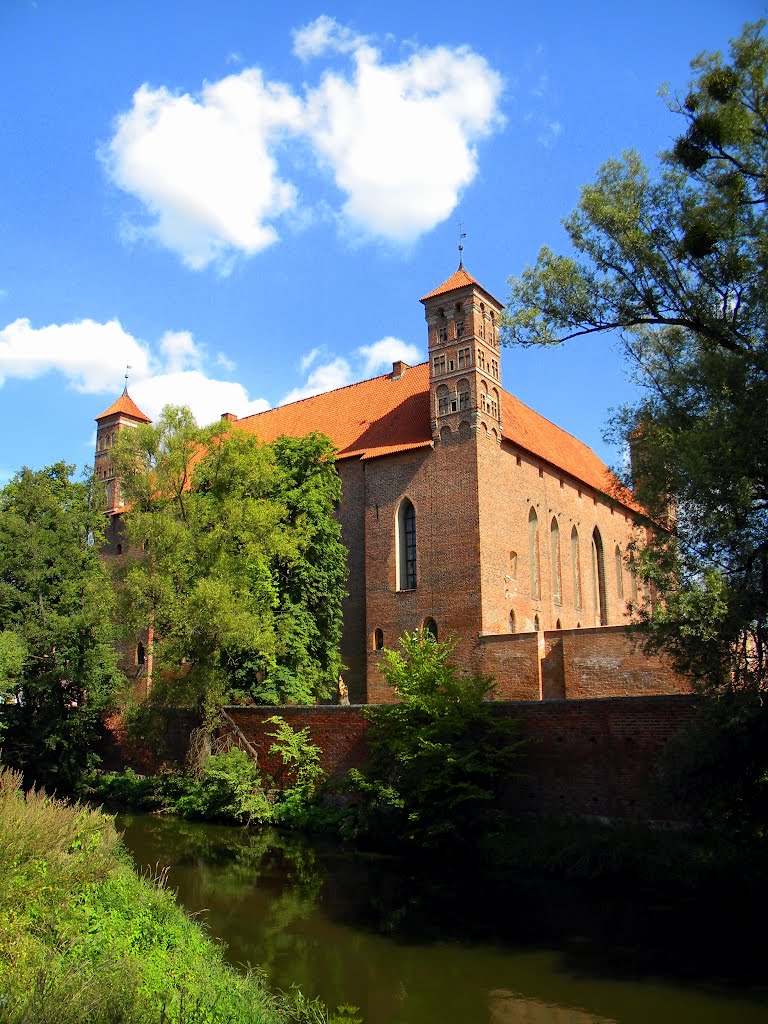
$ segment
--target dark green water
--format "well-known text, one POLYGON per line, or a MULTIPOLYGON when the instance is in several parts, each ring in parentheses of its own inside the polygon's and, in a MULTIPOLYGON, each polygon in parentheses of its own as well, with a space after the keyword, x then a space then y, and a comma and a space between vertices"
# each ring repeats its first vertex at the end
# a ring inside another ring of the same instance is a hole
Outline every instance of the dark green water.
POLYGON ((591 884, 558 883, 548 879, 493 879, 478 877, 469 863, 462 880, 439 880, 435 871, 418 873, 391 859, 360 854, 327 843, 313 844, 301 838, 141 816, 118 819, 138 868, 169 865, 169 882, 186 908, 197 915, 212 935, 226 941, 230 963, 262 965, 274 987, 288 988, 293 984, 333 1005, 345 1002, 359 1006, 367 1024, 754 1024, 768 1023, 765 957, 767 951, 762 918, 753 922, 749 907, 654 896, 591 884))

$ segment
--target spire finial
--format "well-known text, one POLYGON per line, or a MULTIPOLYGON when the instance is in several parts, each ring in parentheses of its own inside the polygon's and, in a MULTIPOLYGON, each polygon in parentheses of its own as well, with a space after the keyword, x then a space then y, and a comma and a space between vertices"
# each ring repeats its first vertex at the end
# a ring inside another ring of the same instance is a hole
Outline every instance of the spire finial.
POLYGON ((462 232, 463 222, 459 221, 458 225, 459 229, 459 242, 458 247, 460 259, 459 264, 459 269, 463 269, 463 257, 462 255, 464 247, 462 243, 466 237, 466 233, 462 232))
POLYGON ((127 395, 128 391, 129 372, 133 367, 127 363, 126 367, 126 371, 124 375, 125 380, 124 391, 123 393, 127 395))

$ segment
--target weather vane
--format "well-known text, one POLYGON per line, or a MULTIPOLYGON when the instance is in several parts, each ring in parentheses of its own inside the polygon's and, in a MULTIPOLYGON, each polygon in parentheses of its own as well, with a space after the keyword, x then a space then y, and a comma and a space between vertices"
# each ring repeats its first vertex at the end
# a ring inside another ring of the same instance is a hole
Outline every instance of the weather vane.
POLYGON ((462 255, 464 247, 462 243, 466 237, 466 233, 462 232, 463 223, 461 220, 458 225, 459 227, 459 242, 458 246, 460 259, 459 265, 459 269, 463 269, 463 257, 462 255))
POLYGON ((129 372, 132 368, 132 366, 126 363, 125 382, 124 390, 126 394, 127 392, 129 376, 129 372))

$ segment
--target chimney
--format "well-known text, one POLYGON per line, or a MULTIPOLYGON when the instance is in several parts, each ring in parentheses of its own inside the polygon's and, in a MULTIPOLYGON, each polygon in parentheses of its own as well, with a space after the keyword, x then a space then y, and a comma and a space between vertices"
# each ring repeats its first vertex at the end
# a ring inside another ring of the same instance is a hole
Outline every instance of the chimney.
POLYGON ((236 421, 238 417, 233 413, 229 412, 225 412, 221 414, 221 419, 230 422, 236 421))
POLYGON ((404 375, 406 370, 409 366, 409 364, 401 360, 393 361, 393 368, 391 378, 393 380, 399 379, 404 375))

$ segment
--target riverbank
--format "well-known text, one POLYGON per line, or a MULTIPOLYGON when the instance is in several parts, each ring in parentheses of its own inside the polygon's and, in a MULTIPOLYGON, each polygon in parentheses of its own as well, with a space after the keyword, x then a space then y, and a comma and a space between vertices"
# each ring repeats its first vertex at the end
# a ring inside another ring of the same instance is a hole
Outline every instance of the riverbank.
POLYGON ((0 773, 0 1017, 9 1024, 114 1024, 286 1024, 290 1021, 316 1024, 351 1024, 356 1018, 344 1010, 332 1015, 319 1004, 307 1001, 297 990, 287 995, 269 993, 257 972, 237 972, 224 962, 221 949, 176 904, 174 895, 164 886, 165 872, 160 865, 140 876, 134 870, 110 816, 82 805, 69 804, 33 790, 24 795, 18 774, 3 769, 0 773))

